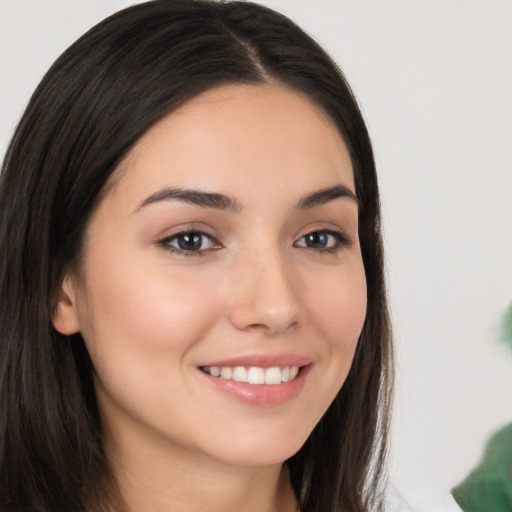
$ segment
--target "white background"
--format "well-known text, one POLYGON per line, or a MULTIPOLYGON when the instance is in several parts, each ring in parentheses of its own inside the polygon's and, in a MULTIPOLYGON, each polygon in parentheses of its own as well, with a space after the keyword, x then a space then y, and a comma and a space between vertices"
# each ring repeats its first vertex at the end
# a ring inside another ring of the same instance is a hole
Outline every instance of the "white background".
MULTIPOLYGON (((486 439, 496 429, 512 420, 512 354, 498 340, 499 319, 512 297, 512 2, 507 0, 402 0, 268 0, 261 2, 289 15, 321 42, 339 62, 357 94, 372 135, 381 182, 390 291, 398 354, 398 376, 392 458, 392 479, 415 511, 440 510, 451 486, 459 482, 477 462, 486 439)), ((0 154, 4 153, 8 139, 34 87, 55 58, 85 30, 110 13, 134 2, 117 0, 0 0, 0 154)))

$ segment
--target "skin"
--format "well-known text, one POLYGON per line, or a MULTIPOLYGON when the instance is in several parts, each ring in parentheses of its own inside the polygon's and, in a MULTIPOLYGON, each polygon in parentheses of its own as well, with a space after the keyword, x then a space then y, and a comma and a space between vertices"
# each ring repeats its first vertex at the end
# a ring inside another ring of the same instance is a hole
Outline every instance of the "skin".
POLYGON ((296 504, 282 463, 300 448, 343 384, 349 370, 366 313, 366 284, 358 237, 358 207, 353 197, 337 197, 300 207, 301 198, 318 191, 341 185, 354 194, 353 173, 348 151, 336 128, 322 111, 303 95, 277 85, 227 85, 205 92, 159 122, 139 140, 119 169, 89 223, 79 271, 66 275, 53 325, 65 335, 81 331, 95 367, 98 399, 105 432, 106 449, 125 500, 131 511, 240 511, 262 512, 295 510, 296 504), (210 362, 254 354, 268 356, 285 353, 309 358, 308 372, 298 395, 278 405, 246 403, 218 389, 198 367, 210 362), (235 205, 226 209, 212 208, 177 199, 159 199, 154 195, 167 188, 179 188, 227 195, 235 205), (183 253, 176 235, 184 231, 203 231, 200 249, 183 253), (324 247, 310 245, 305 234, 328 233, 324 247), (343 233, 339 242, 330 232, 343 233))

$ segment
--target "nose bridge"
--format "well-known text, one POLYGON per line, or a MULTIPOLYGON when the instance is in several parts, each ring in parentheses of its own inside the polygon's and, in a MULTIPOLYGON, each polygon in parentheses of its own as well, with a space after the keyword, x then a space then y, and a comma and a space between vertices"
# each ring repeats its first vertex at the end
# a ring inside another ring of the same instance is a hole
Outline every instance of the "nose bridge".
POLYGON ((262 247, 248 255, 241 256, 237 264, 238 268, 232 284, 232 292, 231 321, 239 329, 251 329, 260 328, 272 333, 282 332, 297 322, 299 310, 298 283, 292 267, 277 244, 271 246, 262 247))

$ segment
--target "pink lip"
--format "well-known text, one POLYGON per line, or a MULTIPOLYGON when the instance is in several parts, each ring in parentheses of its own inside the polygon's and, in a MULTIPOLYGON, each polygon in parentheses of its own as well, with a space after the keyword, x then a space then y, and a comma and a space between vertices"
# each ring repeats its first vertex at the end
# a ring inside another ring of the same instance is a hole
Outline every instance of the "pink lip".
POLYGON ((201 365, 203 366, 233 367, 237 366, 252 367, 250 366, 265 368, 277 367, 296 366, 301 367, 306 366, 312 363, 312 359, 307 357, 286 353, 279 354, 255 354, 237 357, 229 359, 219 360, 201 365))
POLYGON ((244 366, 256 366, 265 368, 272 367, 300 366, 300 370, 297 376, 291 381, 275 385, 256 385, 215 377, 199 369, 200 374, 217 390, 242 403, 261 406, 274 406, 283 404, 297 397, 305 385, 308 374, 312 366, 312 359, 286 354, 275 356, 251 356, 219 361, 203 366, 223 366, 227 367, 244 366))

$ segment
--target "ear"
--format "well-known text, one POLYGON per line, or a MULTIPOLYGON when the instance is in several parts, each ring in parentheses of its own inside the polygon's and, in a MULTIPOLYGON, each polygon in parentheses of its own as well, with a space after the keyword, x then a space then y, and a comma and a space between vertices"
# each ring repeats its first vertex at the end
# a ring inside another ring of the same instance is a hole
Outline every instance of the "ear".
POLYGON ((57 304, 52 318, 52 322, 56 330, 62 334, 67 335, 71 335, 80 331, 80 325, 77 304, 77 290, 74 281, 70 275, 66 275, 59 290, 57 304))

